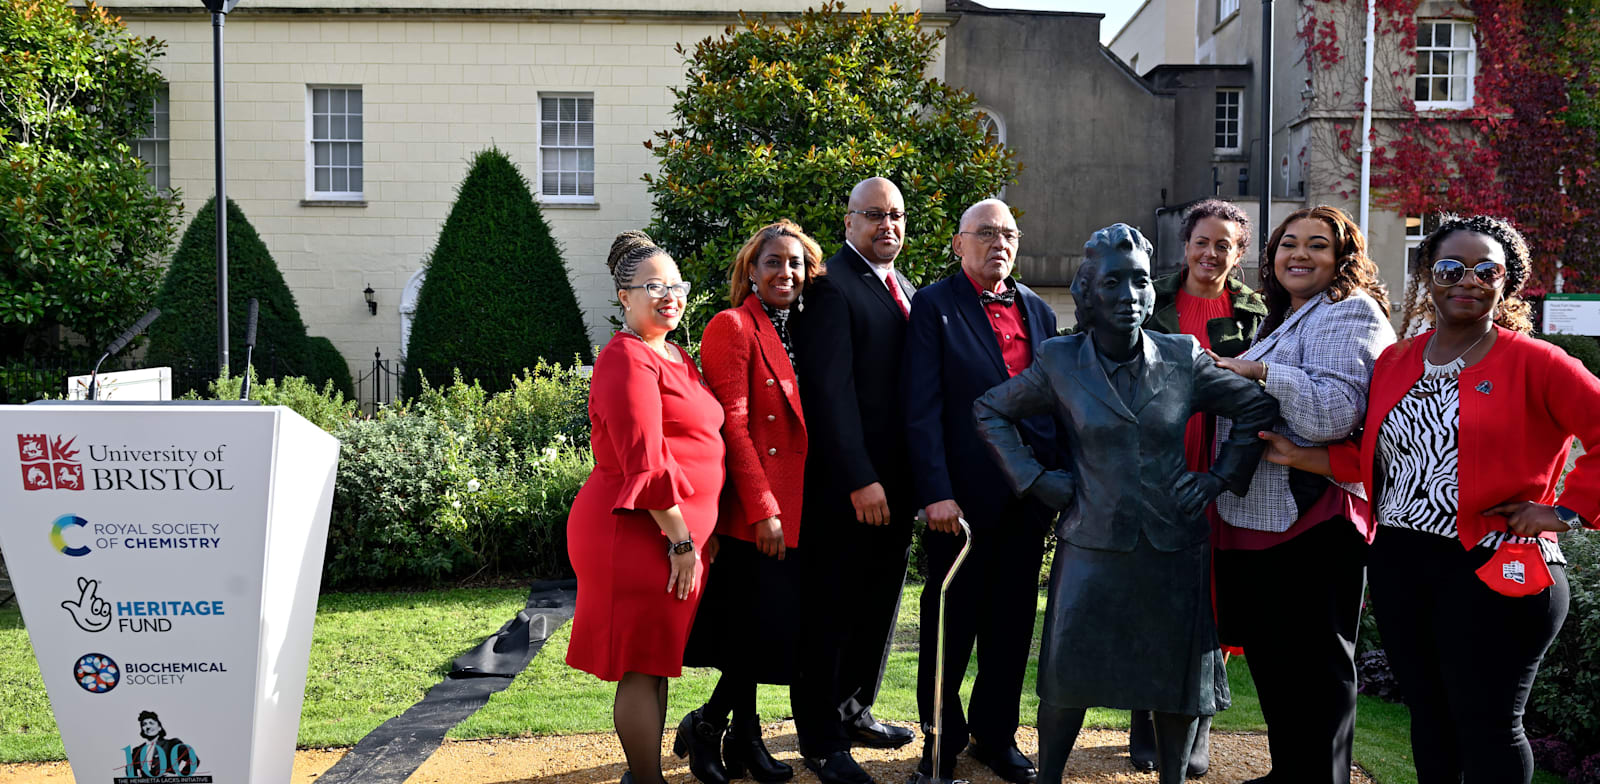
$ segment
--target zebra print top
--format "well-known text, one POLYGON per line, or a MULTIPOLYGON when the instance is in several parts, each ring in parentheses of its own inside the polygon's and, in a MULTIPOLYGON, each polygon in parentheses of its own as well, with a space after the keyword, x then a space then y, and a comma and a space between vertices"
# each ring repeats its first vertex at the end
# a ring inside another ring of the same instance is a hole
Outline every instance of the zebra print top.
MULTIPOLYGON (((1375 508, 1378 525, 1411 529, 1457 540, 1458 486, 1459 389, 1457 375, 1462 367, 1460 361, 1437 366, 1424 359, 1424 375, 1388 414, 1379 433, 1378 457, 1383 475, 1383 488, 1375 508)), ((1528 541, 1504 529, 1490 532, 1476 544, 1496 551, 1505 541, 1528 541)), ((1566 564, 1557 542, 1534 538, 1547 564, 1566 564)))

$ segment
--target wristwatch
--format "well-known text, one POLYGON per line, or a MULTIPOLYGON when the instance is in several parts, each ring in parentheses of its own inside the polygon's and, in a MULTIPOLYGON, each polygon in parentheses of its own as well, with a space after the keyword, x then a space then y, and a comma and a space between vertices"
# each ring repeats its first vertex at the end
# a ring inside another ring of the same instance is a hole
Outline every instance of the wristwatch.
POLYGON ((1568 526, 1569 531, 1576 531, 1585 528, 1585 522, 1581 516, 1575 511, 1563 506, 1557 505, 1553 507, 1554 513, 1560 521, 1568 526))
POLYGON ((692 551, 694 547, 692 539, 685 539, 685 540, 671 544, 668 549, 669 555, 679 555, 688 553, 692 551))

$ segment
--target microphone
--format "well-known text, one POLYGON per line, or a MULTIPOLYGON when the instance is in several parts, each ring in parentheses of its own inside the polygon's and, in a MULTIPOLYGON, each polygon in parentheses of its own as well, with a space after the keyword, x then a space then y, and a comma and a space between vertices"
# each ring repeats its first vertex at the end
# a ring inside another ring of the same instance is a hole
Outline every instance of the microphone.
POLYGON ((249 400, 252 355, 256 340, 259 304, 257 298, 251 298, 248 303, 248 314, 245 339, 246 351, 246 361, 239 400, 249 400))
POLYGON ((155 320, 162 314, 158 308, 153 308, 130 327, 122 333, 109 345, 92 370, 87 395, 87 400, 96 400, 98 391, 97 384, 98 371, 102 363, 108 358, 118 353, 135 337, 141 333, 155 320))

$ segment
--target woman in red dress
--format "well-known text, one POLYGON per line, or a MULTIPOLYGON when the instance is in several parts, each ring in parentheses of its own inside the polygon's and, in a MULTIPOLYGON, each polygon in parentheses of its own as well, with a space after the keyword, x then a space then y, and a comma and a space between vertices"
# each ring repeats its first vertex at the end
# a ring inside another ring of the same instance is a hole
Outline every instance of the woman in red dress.
POLYGON ((764 744, 756 711, 757 683, 793 684, 799 643, 799 548, 807 436, 792 356, 788 318, 800 308, 803 289, 823 273, 821 248, 794 223, 784 219, 759 229, 738 252, 730 271, 732 307, 717 314, 706 327, 701 344, 705 376, 725 410, 728 477, 721 501, 711 582, 684 656, 688 666, 714 666, 722 672, 709 701, 682 719, 673 750, 690 758, 690 773, 703 784, 721 784, 747 776, 764 783, 788 781, 795 774, 790 766, 773 758, 764 744))
POLYGON ((579 587, 567 664, 617 684, 613 720, 630 767, 623 783, 658 784, 662 781, 660 753, 667 699, 667 679, 681 675, 682 655, 700 598, 705 568, 699 553, 716 527, 718 498, 724 481, 723 408, 702 381, 691 357, 664 338, 678 324, 689 289, 672 258, 641 232, 625 232, 614 241, 608 261, 624 316, 624 325, 597 357, 592 377, 589 409, 595 467, 573 504, 568 521, 568 549, 579 587))

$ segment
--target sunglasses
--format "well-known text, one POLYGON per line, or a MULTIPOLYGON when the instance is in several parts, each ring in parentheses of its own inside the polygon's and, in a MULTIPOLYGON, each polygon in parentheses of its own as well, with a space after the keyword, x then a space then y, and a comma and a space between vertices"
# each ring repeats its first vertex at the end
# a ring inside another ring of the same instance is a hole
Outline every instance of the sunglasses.
MULTIPOLYGON (((1433 263, 1432 274, 1434 283, 1442 287, 1446 287, 1458 284, 1463 280, 1469 268, 1459 260, 1444 259, 1433 263)), ((1492 288, 1498 285, 1506 278, 1506 266, 1496 262, 1484 261, 1470 268, 1479 283, 1483 286, 1492 288)))

